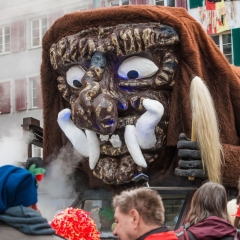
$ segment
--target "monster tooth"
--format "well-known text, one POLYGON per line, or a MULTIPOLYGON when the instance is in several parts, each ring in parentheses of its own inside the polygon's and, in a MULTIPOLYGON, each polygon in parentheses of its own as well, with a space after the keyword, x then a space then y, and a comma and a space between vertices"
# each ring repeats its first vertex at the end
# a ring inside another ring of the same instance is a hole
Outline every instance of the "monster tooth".
POLYGON ((149 149, 154 147, 156 143, 155 128, 161 119, 163 115, 164 111, 163 105, 159 102, 155 100, 148 99, 144 99, 143 101, 143 105, 146 109, 147 111, 137 120, 136 125, 136 137, 140 147, 143 149, 149 149))
POLYGON ((100 140, 103 141, 108 141, 109 139, 109 135, 100 135, 100 140))
POLYGON ((100 143, 96 133, 94 132, 89 130, 85 130, 86 136, 87 136, 87 140, 89 148, 89 165, 91 170, 93 170, 95 167, 99 159, 100 155, 100 143))
POLYGON ((114 133, 109 140, 111 143, 114 149, 115 148, 120 148, 122 145, 122 140, 121 142, 120 138, 118 134, 114 135, 114 133))
POLYGON ((147 166, 147 164, 144 158, 138 143, 135 133, 135 126, 133 125, 127 125, 125 129, 124 137, 126 145, 127 145, 128 150, 132 157, 132 158, 136 164, 142 167, 146 168, 147 166))
POLYGON ((88 145, 86 136, 83 131, 75 126, 75 125, 70 118, 71 114, 71 110, 67 108, 65 109, 64 109, 58 113, 58 117, 57 121, 60 127, 74 147, 79 153, 85 157, 88 157, 89 155, 88 145))

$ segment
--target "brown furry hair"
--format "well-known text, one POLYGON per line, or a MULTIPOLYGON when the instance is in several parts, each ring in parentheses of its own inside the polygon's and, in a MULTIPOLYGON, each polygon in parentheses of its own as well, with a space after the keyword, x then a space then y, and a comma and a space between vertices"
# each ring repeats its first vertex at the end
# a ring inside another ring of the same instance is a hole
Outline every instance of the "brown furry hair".
MULTIPOLYGON (((164 7, 147 5, 143 6, 139 5, 133 6, 124 6, 98 9, 67 14, 56 21, 43 37, 41 76, 43 99, 44 131, 43 145, 44 157, 48 162, 47 157, 64 145, 67 141, 56 121, 58 113, 64 108, 69 107, 68 103, 64 100, 57 88, 57 75, 52 66, 50 60, 50 47, 64 37, 77 33, 85 29, 102 26, 105 27, 119 24, 156 22, 168 25, 174 28, 177 32, 180 38, 179 49, 179 67, 175 75, 175 83, 170 103, 170 107, 171 111, 169 121, 167 137, 167 146, 175 147, 172 151, 176 151, 176 145, 178 141, 179 134, 183 132, 190 137, 191 129, 191 111, 189 95, 190 83, 190 79, 193 74, 198 76, 205 80, 215 104, 220 126, 220 137, 223 144, 224 153, 226 162, 222 169, 223 175, 223 183, 229 186, 235 186, 240 172, 239 156, 240 134, 240 70, 236 67, 230 65, 219 49, 197 21, 189 15, 185 9, 181 8, 164 7), (233 174, 234 171, 239 174, 233 174)), ((178 183, 182 180, 176 181, 173 180, 174 170, 178 161, 177 154, 173 154, 176 158, 171 158, 171 153, 167 152, 168 156, 161 156, 168 161, 161 163, 157 163, 153 171, 157 179, 161 178, 164 175, 158 173, 162 171, 169 172, 170 176, 170 182, 178 183)))

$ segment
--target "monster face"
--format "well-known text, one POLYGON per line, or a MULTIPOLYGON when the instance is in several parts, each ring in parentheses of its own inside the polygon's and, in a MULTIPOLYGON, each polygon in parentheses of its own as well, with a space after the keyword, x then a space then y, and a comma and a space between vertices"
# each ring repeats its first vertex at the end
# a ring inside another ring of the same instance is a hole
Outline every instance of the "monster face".
POLYGON ((142 23, 138 24, 121 24, 116 26, 92 28, 82 31, 74 35, 64 37, 50 48, 51 63, 58 75, 58 88, 65 100, 71 104, 71 110, 65 109, 59 113, 58 123, 75 148, 84 156, 89 158, 89 163, 94 175, 109 184, 122 184, 132 181, 133 175, 146 170, 151 163, 157 159, 159 151, 165 143, 169 112, 169 103, 171 99, 171 93, 174 82, 174 76, 178 63, 176 49, 179 39, 175 30, 169 26, 158 23, 142 23))

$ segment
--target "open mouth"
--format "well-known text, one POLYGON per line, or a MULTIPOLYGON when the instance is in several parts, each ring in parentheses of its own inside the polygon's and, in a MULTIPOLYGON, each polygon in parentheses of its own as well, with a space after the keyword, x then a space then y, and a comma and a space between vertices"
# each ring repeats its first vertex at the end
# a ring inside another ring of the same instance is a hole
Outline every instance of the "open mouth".
MULTIPOLYGON (((156 150, 160 149, 165 144, 165 129, 167 125, 166 121, 161 121, 164 111, 163 105, 158 101, 150 99, 146 99, 142 102, 147 111, 141 115, 135 115, 119 118, 114 133, 107 135, 102 135, 94 132, 88 129, 82 130, 73 123, 70 117, 71 113, 71 109, 64 109, 59 113, 58 120, 59 125, 76 150, 87 159, 88 157, 90 169, 94 171, 100 167, 102 161, 110 163, 117 166, 123 159, 127 162, 132 162, 137 165, 140 172, 147 168, 149 162, 156 154, 156 150)), ((101 122, 106 126, 111 126, 115 123, 113 118, 106 118, 101 122)), ((106 182, 109 184, 114 184, 111 182, 106 182)))

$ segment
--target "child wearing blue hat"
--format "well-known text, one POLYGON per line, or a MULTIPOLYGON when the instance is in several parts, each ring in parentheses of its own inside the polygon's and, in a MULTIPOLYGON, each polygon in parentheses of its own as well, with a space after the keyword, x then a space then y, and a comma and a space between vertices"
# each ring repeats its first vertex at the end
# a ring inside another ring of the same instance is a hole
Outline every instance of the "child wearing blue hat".
POLYGON ((37 183, 35 177, 32 173, 27 170, 23 168, 10 165, 7 165, 0 167, 0 233, 0 240, 18 240, 22 239, 26 240, 30 239, 39 240, 56 240, 61 238, 55 235, 55 232, 48 223, 46 219, 42 217, 38 211, 37 204, 38 199, 37 196, 37 183))

